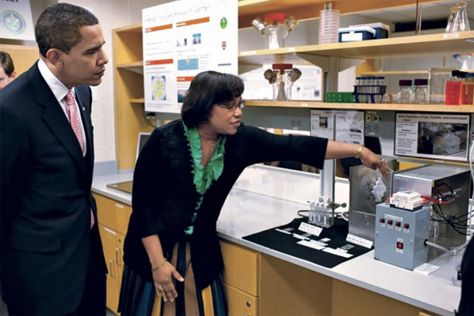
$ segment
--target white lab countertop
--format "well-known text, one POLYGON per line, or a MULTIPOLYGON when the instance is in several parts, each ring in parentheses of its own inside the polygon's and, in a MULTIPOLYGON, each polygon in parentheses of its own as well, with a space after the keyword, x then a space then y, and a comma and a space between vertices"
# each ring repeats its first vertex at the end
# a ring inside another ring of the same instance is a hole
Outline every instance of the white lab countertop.
MULTIPOLYGON (((222 238, 249 248, 344 282, 375 292, 440 315, 453 315, 459 304, 461 290, 459 283, 454 281, 454 259, 449 257, 436 259, 432 264, 440 263, 440 269, 427 276, 375 260, 373 250, 356 258, 344 262, 331 269, 271 249, 242 239, 242 237, 291 222, 297 216, 297 210, 309 209, 308 200, 317 200, 319 192, 319 175, 260 165, 255 165, 246 169, 230 193, 223 207, 217 226, 218 234, 222 238)), ((131 195, 106 186, 108 184, 132 180, 132 171, 116 173, 96 174, 93 183, 93 191, 126 204, 131 205, 131 195)), ((336 203, 346 202, 349 206, 348 181, 339 178, 335 186, 336 203)))

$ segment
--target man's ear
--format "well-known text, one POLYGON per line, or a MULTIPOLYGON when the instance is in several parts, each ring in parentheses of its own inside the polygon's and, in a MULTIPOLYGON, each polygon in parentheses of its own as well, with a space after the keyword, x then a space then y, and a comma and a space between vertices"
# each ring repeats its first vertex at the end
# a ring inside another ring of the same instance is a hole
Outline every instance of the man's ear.
POLYGON ((48 50, 46 54, 46 57, 49 62, 50 63, 57 67, 61 67, 63 63, 62 58, 61 58, 64 53, 58 49, 52 48, 48 50))
POLYGON ((12 79, 14 79, 16 76, 16 71, 13 71, 10 77, 12 79))

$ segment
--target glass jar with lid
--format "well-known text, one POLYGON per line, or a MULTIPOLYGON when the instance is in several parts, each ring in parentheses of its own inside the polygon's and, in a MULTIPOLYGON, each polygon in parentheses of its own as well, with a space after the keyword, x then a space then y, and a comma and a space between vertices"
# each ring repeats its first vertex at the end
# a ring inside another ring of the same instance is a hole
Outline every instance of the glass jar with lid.
POLYGON ((429 102, 428 81, 427 79, 415 79, 415 90, 413 96, 413 103, 418 104, 428 104, 429 102))
POLYGON ((412 92, 411 88, 412 84, 412 80, 399 80, 399 84, 398 101, 399 104, 407 104, 411 103, 412 99, 412 92))

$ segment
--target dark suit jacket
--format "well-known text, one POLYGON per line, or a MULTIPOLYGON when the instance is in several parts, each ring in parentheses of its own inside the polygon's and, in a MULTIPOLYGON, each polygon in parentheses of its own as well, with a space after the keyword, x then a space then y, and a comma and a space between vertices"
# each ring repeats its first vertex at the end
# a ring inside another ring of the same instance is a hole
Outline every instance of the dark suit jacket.
POLYGON ((83 157, 78 141, 64 113, 51 90, 41 75, 36 64, 0 92, 0 165, 1 191, 0 195, 1 243, 0 252, 1 260, 0 271, 3 300, 9 305, 13 305, 26 313, 46 315, 71 313, 78 307, 84 288, 90 248, 98 254, 99 271, 107 272, 97 224, 90 230, 90 208, 96 215, 96 205, 91 193, 94 154, 93 139, 93 128, 91 122, 91 92, 89 86, 77 86, 75 92, 86 134, 87 154, 83 157))

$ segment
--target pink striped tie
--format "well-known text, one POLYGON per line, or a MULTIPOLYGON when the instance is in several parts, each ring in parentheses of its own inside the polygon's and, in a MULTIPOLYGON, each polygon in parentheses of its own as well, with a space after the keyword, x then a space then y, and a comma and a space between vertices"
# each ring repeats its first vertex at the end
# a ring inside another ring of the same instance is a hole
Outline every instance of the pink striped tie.
MULTIPOLYGON (((82 151, 84 156, 84 140, 81 133, 80 127, 79 114, 75 103, 74 96, 72 90, 69 90, 66 96, 66 111, 72 128, 76 136, 82 151)), ((90 228, 94 227, 93 226, 95 221, 94 216, 91 208, 90 213, 90 220, 91 218, 90 228)))

